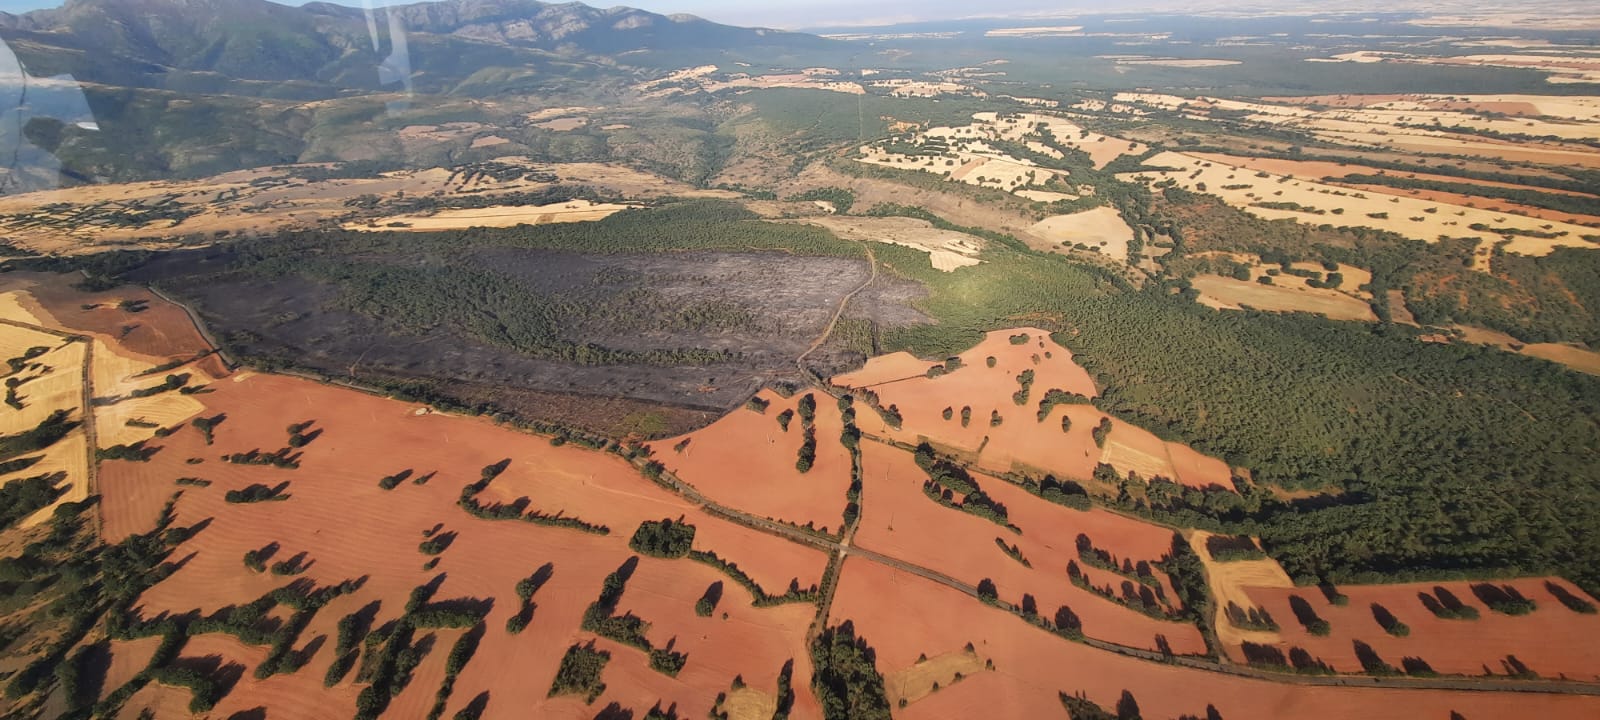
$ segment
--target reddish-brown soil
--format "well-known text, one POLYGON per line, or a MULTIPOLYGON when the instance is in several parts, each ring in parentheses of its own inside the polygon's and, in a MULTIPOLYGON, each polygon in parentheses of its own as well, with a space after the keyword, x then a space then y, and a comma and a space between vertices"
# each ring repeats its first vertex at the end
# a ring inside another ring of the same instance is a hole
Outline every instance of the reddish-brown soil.
MULTIPOLYGON (((108 342, 115 342, 119 353, 158 364, 192 357, 210 347, 181 307, 163 301, 143 287, 123 286, 105 292, 87 293, 69 286, 79 278, 75 275, 58 275, 39 273, 18 273, 13 282, 21 281, 45 313, 64 328, 94 335, 108 342)), ((213 355, 195 365, 212 377, 221 377, 227 371, 213 355)))
POLYGON ((161 637, 150 637, 124 641, 111 642, 110 649, 111 658, 102 685, 108 689, 113 689, 126 683, 147 666, 152 655, 161 642, 161 637))
POLYGON ((895 406, 903 417, 900 429, 889 426, 878 414, 863 406, 858 409, 858 425, 868 434, 911 444, 927 441, 944 450, 959 453, 994 473, 1017 471, 1086 481, 1100 462, 1109 462, 1123 472, 1134 470, 1147 479, 1156 474, 1197 488, 1215 484, 1231 488, 1227 464, 1166 442, 1137 427, 1118 422, 1112 436, 1142 451, 1108 457, 1093 443, 1092 432, 1105 415, 1088 404, 1057 404, 1041 422, 1037 414, 1041 400, 1051 388, 1094 398, 1098 394, 1091 376, 1073 361, 1070 351, 1054 342, 1046 332, 1033 327, 990 332, 981 344, 960 354, 962 367, 936 378, 926 377, 927 369, 936 363, 923 362, 917 371, 908 356, 899 356, 832 379, 837 386, 867 388, 878 394, 882 406, 895 406), (1025 403, 1018 405, 1012 395, 1020 389, 1019 376, 1028 369, 1036 373, 1025 403), (1013 344, 1009 338, 1020 333, 1030 336, 1026 343, 1013 344), (962 427, 962 408, 971 408, 970 421, 962 427), (992 413, 999 413, 1001 425, 991 426, 992 413), (1070 429, 1062 431, 1062 418, 1070 418, 1070 429), (946 407, 952 412, 949 420, 943 418, 946 407), (1176 456, 1169 453, 1169 444, 1179 452, 1176 456), (989 357, 996 359, 994 367, 987 366, 989 357))
MULTIPOLYGON (((1354 650, 1354 639, 1367 643, 1389 664, 1400 668, 1403 656, 1422 658, 1437 672, 1473 675, 1508 673, 1501 662, 1510 654, 1543 677, 1590 681, 1600 680, 1600 656, 1593 639, 1600 636, 1600 615, 1577 613, 1566 608, 1545 586, 1546 579, 1494 580, 1493 585, 1511 585, 1538 605, 1533 613, 1515 617, 1492 611, 1474 596, 1469 582, 1419 583, 1371 586, 1342 586, 1338 589, 1351 599, 1345 607, 1331 605, 1316 588, 1249 588, 1248 595, 1271 613, 1281 628, 1284 649, 1299 645, 1341 671, 1358 672, 1362 669, 1354 650), (1435 585, 1444 587, 1481 614, 1477 620, 1449 620, 1436 617, 1419 600, 1418 593, 1430 591, 1435 585), (1291 594, 1306 599, 1317 614, 1331 625, 1331 634, 1322 638, 1308 634, 1289 607, 1291 594), (1409 635, 1401 639, 1390 635, 1375 620, 1371 604, 1381 605, 1409 627, 1409 635)), ((1594 601, 1569 583, 1554 578, 1550 580, 1577 596, 1594 601)))
POLYGON ((1447 717, 1454 710, 1471 717, 1593 718, 1600 710, 1600 698, 1500 692, 1453 693, 1438 691, 1296 686, 1181 668, 1100 651, 1056 637, 1002 611, 983 606, 955 590, 881 565, 854 558, 847 560, 831 615, 832 623, 850 622, 876 653, 877 667, 886 674, 912 666, 919 656, 959 651, 970 641, 979 655, 993 660, 995 671, 979 673, 908 706, 896 716, 915 720, 960 717, 1065 717, 1057 693, 1080 693, 1111 710, 1125 688, 1135 696, 1144 717, 1203 716, 1209 702, 1228 720, 1274 719, 1287 717, 1398 720, 1447 717))
MULTIPOLYGON (((771 403, 764 413, 741 407, 701 431, 651 444, 655 457, 679 478, 715 501, 760 516, 835 531, 840 527, 850 481, 851 456, 839 440, 843 425, 835 399, 821 391, 810 392, 816 402, 815 429, 815 464, 804 474, 796 468, 797 453, 804 441, 802 423, 797 412, 786 431, 775 418, 784 411, 795 409, 806 391, 786 399, 766 389, 758 395, 771 403), (690 441, 681 451, 674 449, 685 440, 690 441)), ((867 408, 859 408, 857 416, 870 413, 867 408)))
MULTIPOLYGON (((1097 546, 1131 560, 1158 561, 1171 545, 1171 531, 1099 510, 1084 512, 1049 503, 995 477, 975 476, 985 493, 1006 506, 1019 534, 983 518, 942 506, 924 495, 921 486, 928 476, 915 463, 909 452, 875 443, 863 443, 863 516, 853 542, 860 547, 935 570, 974 586, 987 577, 995 582, 1001 599, 1018 604, 1025 593, 1035 597, 1040 613, 1050 618, 1064 604, 1080 616, 1087 636, 1136 647, 1156 649, 1155 635, 1164 635, 1177 653, 1204 653, 1204 642, 1193 625, 1154 619, 1072 585, 1066 571, 1068 562, 1078 558, 1075 542, 1078 533, 1088 534, 1097 546), (994 542, 996 538, 1020 548, 1031 569, 1006 555, 994 542)), ((1104 572, 1095 583, 1119 586, 1121 579, 1104 572)), ((1168 598, 1176 602, 1169 584, 1163 584, 1168 598)))
MULTIPOLYGON (((633 554, 626 542, 641 520, 681 516, 701 529, 695 544, 737 563, 771 590, 781 593, 792 577, 806 587, 819 581, 824 554, 715 519, 647 480, 620 458, 502 429, 484 420, 418 412, 415 406, 287 377, 240 373, 201 397, 210 413, 227 413, 211 447, 191 428, 156 442, 163 447, 149 463, 106 462, 101 476, 106 532, 112 539, 150 527, 178 476, 196 476, 212 481, 210 488, 187 487, 177 506, 178 524, 210 523, 174 556, 187 559, 181 570, 146 593, 140 603, 144 616, 195 609, 206 612, 259 597, 289 579, 253 573, 241 563, 244 552, 276 541, 280 560, 305 551, 312 566, 301 576, 322 585, 366 577, 362 589, 320 611, 299 640, 302 648, 322 637, 322 647, 299 673, 258 682, 248 673, 217 709, 221 716, 269 703, 274 717, 320 717, 349 714, 357 691, 348 680, 330 692, 321 690, 338 618, 376 599, 379 623, 398 616, 410 590, 443 573, 438 598, 494 599, 478 654, 459 680, 447 714, 452 714, 480 692, 492 692, 487 717, 526 717, 548 702, 544 696, 567 645, 585 638, 578 620, 607 574, 633 554), (605 536, 520 522, 478 520, 455 506, 460 488, 501 458, 512 462, 479 498, 486 503, 528 497, 530 508, 611 527, 605 536), (286 425, 308 420, 324 433, 304 448, 299 470, 223 463, 219 455, 259 448, 272 451, 287 443, 286 425), (548 561, 555 572, 535 598, 534 622, 519 636, 505 633, 504 622, 519 609, 513 586, 548 561), (288 481, 288 501, 229 505, 223 493, 257 482, 272 486, 288 481), (422 532, 438 525, 458 534, 433 571, 423 571, 422 532), (377 480, 405 469, 439 473, 423 486, 407 481, 386 492, 377 480), (302 710, 278 708, 272 697, 293 697, 302 710)), ((691 650, 688 665, 676 680, 651 671, 642 652, 618 647, 604 680, 639 713, 658 699, 677 701, 685 716, 702 716, 737 673, 775 692, 776 673, 789 658, 802 656, 810 604, 753 609, 748 592, 699 562, 645 559, 623 602, 656 624, 650 636, 691 650), (716 579, 724 579, 726 621, 694 617, 693 602, 716 579)), ((389 711, 405 717, 425 715, 442 674, 442 659, 459 631, 437 631, 435 649, 389 711)), ((808 678, 797 668, 800 707, 806 707, 808 678)), ((561 702, 552 703, 552 715, 579 714, 561 702)))

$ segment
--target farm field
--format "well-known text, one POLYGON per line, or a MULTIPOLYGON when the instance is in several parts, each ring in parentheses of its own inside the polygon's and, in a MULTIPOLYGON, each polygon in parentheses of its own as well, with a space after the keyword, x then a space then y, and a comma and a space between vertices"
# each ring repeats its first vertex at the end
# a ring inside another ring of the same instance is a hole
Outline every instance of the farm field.
MULTIPOLYGON (((1081 511, 1053 504, 995 477, 975 476, 985 494, 1008 509, 1014 531, 985 519, 942 506, 922 493, 929 475, 916 465, 910 452, 871 444, 863 449, 864 514, 853 545, 927 567, 933 567, 973 587, 986 578, 996 583, 1000 599, 1015 605, 1031 594, 1042 616, 1049 618, 1062 606, 1069 606, 1082 620, 1084 635, 1121 645, 1156 650, 1158 634, 1179 654, 1203 654, 1205 643, 1193 625, 1147 615, 1071 583, 1067 571, 1068 562, 1080 564, 1095 586, 1117 586, 1125 577, 1088 567, 1073 544, 1080 532, 1121 559, 1158 562, 1171 550, 1171 532, 1099 511, 1081 511), (1031 565, 1025 566, 997 546, 997 540, 1017 547, 1031 565)), ((1161 572, 1155 571, 1159 607, 1174 610, 1181 606, 1161 572)))
POLYGON ((347 228, 361 230, 407 229, 420 231, 456 229, 474 227, 508 227, 522 224, 533 225, 538 224, 593 221, 602 219, 629 206, 617 204, 574 201, 538 206, 497 206, 459 210, 443 210, 427 215, 402 215, 371 219, 363 223, 346 224, 347 228))
POLYGON ((978 258, 986 242, 972 235, 933 227, 931 223, 920 219, 896 217, 848 217, 826 216, 808 219, 804 222, 825 228, 841 239, 881 242, 909 247, 928 253, 931 265, 937 270, 948 272, 983 262, 978 258))
POLYGON ((1157 437, 1141 428, 1110 418, 1086 402, 1098 393, 1089 374, 1072 361, 1071 352, 1054 342, 1045 331, 1027 327, 989 332, 981 344, 958 355, 959 363, 943 362, 942 368, 955 368, 932 374, 900 355, 872 359, 863 370, 834 377, 835 385, 873 392, 882 406, 895 408, 903 419, 897 428, 877 413, 861 413, 862 431, 912 445, 926 440, 937 447, 972 459, 979 467, 995 472, 1053 473, 1058 478, 1088 481, 1099 463, 1109 463, 1121 473, 1133 471, 1148 479, 1156 474, 1193 487, 1231 486, 1228 465, 1157 437), (1041 416, 1041 404, 1051 391, 1066 393, 1041 416), (1016 401, 1024 374, 1032 379, 1022 403, 1016 401), (1103 431, 1106 439, 1098 442, 1092 436, 1103 431))
POLYGON ((599 163, 540 164, 512 156, 455 167, 365 173, 336 173, 326 164, 288 165, 237 171, 197 180, 168 180, 84 186, 0 196, 0 227, 13 245, 38 253, 85 254, 120 248, 174 249, 233 235, 312 227, 324 221, 342 221, 347 227, 365 229, 372 223, 406 222, 418 230, 599 219, 627 205, 571 198, 574 186, 641 200, 663 197, 729 197, 735 194, 717 190, 699 190, 672 179, 622 166, 599 163), (427 198, 431 214, 395 213, 394 209, 415 207, 418 198, 427 198), (382 199, 372 207, 359 207, 367 197, 382 199), (528 208, 522 198, 530 195, 540 199, 528 208), (583 207, 567 208, 570 201, 583 207))
POLYGON ((733 5, 706 18, 624 7, 433 0, 406 7, 73 0, 61 8, 0 14, 0 56, 14 56, 15 123, 0 123, 0 380, 0 715, 7 720, 474 720, 1417 719, 1600 718, 1600 234, 1600 11, 1569 0, 1506 10, 1125 10, 1052 19, 997 4, 977 16, 926 2, 889 21, 878 6, 733 5))
POLYGON ((1264 178, 1240 168, 1169 151, 1146 160, 1146 165, 1165 169, 1123 174, 1123 178, 1154 183, 1169 181, 1189 190, 1212 192, 1236 207, 1266 219, 1291 219, 1312 224, 1328 223, 1366 227, 1433 242, 1441 236, 1477 238, 1481 243, 1502 243, 1501 235, 1493 229, 1508 228, 1511 239, 1503 242, 1504 251, 1527 255, 1545 255, 1557 247, 1598 248, 1600 243, 1584 238, 1595 234, 1593 228, 1424 200, 1396 191, 1386 193, 1355 191, 1319 182, 1297 181, 1288 175, 1264 178), (1525 233, 1548 234, 1552 237, 1536 237, 1525 233))
POLYGON ((1315 313, 1337 320, 1376 321, 1376 317, 1367 303, 1334 290, 1321 290, 1283 287, 1210 275, 1202 275, 1193 279, 1193 286, 1201 291, 1199 302, 1216 308, 1237 310, 1244 306, 1266 311, 1315 313))
POLYGON ((840 410, 830 395, 813 392, 798 392, 786 398, 770 391, 763 391, 754 397, 768 404, 760 411, 748 407, 736 410, 701 431, 651 444, 655 457, 682 480, 713 499, 761 516, 817 529, 825 533, 839 530, 844 497, 850 482, 851 454, 837 441, 843 428, 840 410), (803 472, 797 468, 800 450, 808 444, 813 448, 814 462, 803 472), (809 424, 797 407, 810 396, 815 420, 809 424))
POLYGON ((1302 647, 1341 672, 1360 672, 1364 668, 1355 642, 1365 643, 1380 658, 1398 669, 1405 658, 1418 658, 1437 673, 1469 675, 1508 675, 1530 671, 1542 676, 1591 681, 1600 676, 1600 663, 1583 638, 1592 637, 1600 623, 1600 616, 1569 610, 1555 593, 1593 603, 1583 592, 1557 579, 1534 578, 1486 583, 1495 589, 1513 588, 1537 607, 1530 614, 1513 616, 1491 609, 1473 590, 1483 584, 1468 582, 1429 582, 1376 586, 1345 586, 1338 589, 1349 599, 1344 605, 1331 605, 1316 588, 1254 587, 1246 589, 1253 605, 1267 610, 1281 625, 1279 648, 1302 647), (1479 614, 1475 619, 1445 619, 1434 615, 1421 601, 1419 595, 1441 596, 1440 587, 1479 614), (1327 636, 1312 636, 1297 619, 1290 598, 1300 598, 1333 629, 1327 636), (1376 617, 1385 612, 1408 627, 1404 638, 1386 631, 1376 617))
MULTIPOLYGON (((565 646, 587 639, 576 631, 579 616, 607 573, 628 559, 627 537, 643 520, 681 517, 700 528, 721 523, 649 484, 623 461, 579 448, 559 447, 478 421, 416 411, 414 407, 292 378, 250 374, 225 380, 206 398, 206 412, 225 414, 212 446, 190 428, 163 440, 162 451, 146 463, 109 462, 103 475, 108 535, 145 531, 178 476, 202 476, 211 486, 187 489, 175 508, 179 524, 210 518, 204 549, 172 577, 148 591, 141 602, 146 615, 197 608, 204 613, 268 591, 283 581, 252 572, 238 561, 249 550, 276 544, 275 559, 305 555, 303 578, 322 586, 366 576, 360 591, 317 614, 303 637, 332 636, 337 617, 376 600, 380 619, 397 617, 406 593, 436 577, 445 577, 439 597, 469 597, 491 608, 477 662, 460 675, 460 702, 491 689, 500 713, 544 703, 544 688, 509 679, 552 676, 565 646), (524 522, 479 520, 453 505, 461 487, 479 465, 512 460, 479 499, 482 504, 518 504, 531 512, 611 528, 606 536, 524 522), (217 454, 247 451, 288 425, 313 419, 318 438, 305 446, 297 471, 215 461, 217 454), (532 626, 515 637, 500 629, 517 610, 511 587, 546 562, 554 564, 548 585, 538 591, 532 626), (225 491, 287 482, 287 501, 246 504, 224 502, 225 491), (451 539, 435 570, 422 569, 429 556, 411 549, 432 527, 451 539), (352 526, 339 520, 350 507, 383 507, 381 519, 352 526), (409 469, 412 475, 391 490, 380 488, 379 479, 409 469), (522 562, 507 562, 503 547, 528 548, 522 562)), ((643 558, 617 612, 633 611, 653 622, 652 642, 670 641, 693 658, 675 683, 647 669, 644 653, 618 645, 612 650, 620 678, 598 702, 636 707, 664 700, 701 713, 736 674, 759 688, 790 658, 803 654, 799 634, 810 617, 804 605, 752 608, 750 596, 709 565, 643 558), (731 620, 695 619, 693 605, 708 584, 720 581, 729 588, 720 608, 731 620), (715 661, 717 644, 741 650, 732 664, 715 661)), ((708 548, 779 592, 790 580, 814 585, 823 556, 780 540, 724 531, 725 540, 708 548)), ((221 708, 243 709, 275 692, 310 693, 332 660, 324 651, 302 672, 271 685, 244 679, 221 708), (295 691, 289 680, 309 683, 295 691)), ((440 677, 425 662, 414 681, 421 689, 397 695, 391 713, 423 712, 440 677)), ((353 692, 337 692, 306 708, 310 717, 349 703, 353 692)), ((441 635, 439 653, 453 638, 441 635)))
POLYGON ((1035 628, 999 610, 977 606, 964 594, 908 573, 853 559, 847 561, 832 616, 852 623, 855 633, 875 651, 878 666, 890 674, 915 665, 918 657, 960 651, 970 642, 978 656, 994 663, 994 670, 979 672, 907 706, 897 717, 940 718, 955 716, 1049 717, 1062 713, 1058 693, 1082 694, 1103 707, 1113 708, 1124 689, 1135 697, 1142 713, 1153 717, 1204 716, 1208 704, 1225 718, 1336 717, 1392 718, 1445 717, 1452 711, 1490 716, 1512 716, 1532 712, 1555 718, 1581 718, 1594 712, 1592 698, 1506 693, 1453 694, 1448 692, 1350 687, 1288 687, 1262 681, 1203 672, 1099 652, 1035 628), (922 609, 914 614, 900 610, 908 605, 922 609))

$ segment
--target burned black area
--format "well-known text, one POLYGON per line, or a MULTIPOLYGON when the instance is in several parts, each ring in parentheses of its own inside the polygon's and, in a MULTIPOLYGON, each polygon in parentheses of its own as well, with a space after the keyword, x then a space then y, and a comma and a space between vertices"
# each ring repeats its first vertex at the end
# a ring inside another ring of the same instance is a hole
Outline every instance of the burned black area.
MULTIPOLYGON (((354 262, 426 269, 442 264, 510 281, 523 290, 573 312, 555 317, 559 336, 568 341, 635 353, 692 348, 719 352, 719 360, 707 363, 635 362, 588 364, 532 355, 476 337, 463 328, 446 325, 417 327, 348 308, 339 278, 313 272, 252 272, 250 262, 224 247, 161 255, 125 278, 158 285, 195 307, 225 347, 245 360, 271 367, 303 368, 333 377, 385 385, 418 385, 469 406, 490 404, 528 419, 558 420, 601 430, 635 429, 639 414, 652 406, 696 411, 667 424, 677 431, 735 407, 764 384, 802 381, 795 359, 823 332, 842 299, 870 277, 865 260, 771 252, 699 251, 601 254, 517 248, 472 248, 450 257, 427 253, 352 258, 354 262), (553 407, 559 400, 605 408, 591 417, 573 407, 553 407)), ((925 292, 919 284, 881 276, 873 285, 853 298, 846 316, 892 326, 927 321, 908 304, 925 292)), ((862 350, 832 341, 808 358, 808 365, 825 374, 860 365, 862 350)))

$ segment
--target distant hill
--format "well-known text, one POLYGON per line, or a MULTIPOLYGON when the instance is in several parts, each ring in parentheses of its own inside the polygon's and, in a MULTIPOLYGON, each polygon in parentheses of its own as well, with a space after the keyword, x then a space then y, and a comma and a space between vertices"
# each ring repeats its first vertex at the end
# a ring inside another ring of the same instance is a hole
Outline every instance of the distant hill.
POLYGON ((292 7, 262 0, 69 0, 63 7, 15 15, 0 13, 0 34, 33 76, 69 74, 79 80, 111 85, 203 92, 301 98, 330 96, 337 91, 372 90, 396 83, 399 75, 412 76, 428 90, 440 90, 486 67, 541 67, 557 59, 594 58, 606 64, 648 64, 661 54, 779 54, 823 48, 831 42, 811 35, 722 25, 687 15, 666 16, 622 7, 601 10, 578 3, 555 5, 529 0, 449 0, 367 10, 326 3, 292 7))

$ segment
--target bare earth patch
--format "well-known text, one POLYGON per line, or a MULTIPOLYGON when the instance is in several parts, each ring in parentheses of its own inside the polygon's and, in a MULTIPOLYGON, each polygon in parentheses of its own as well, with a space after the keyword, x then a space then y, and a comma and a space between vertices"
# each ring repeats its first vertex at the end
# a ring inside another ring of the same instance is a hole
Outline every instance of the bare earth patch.
POLYGON ((1033 234, 1045 238, 1052 246, 1082 244, 1107 256, 1120 260, 1126 260, 1128 253, 1128 243, 1133 237, 1133 231, 1126 223, 1115 208, 1103 206, 1068 215, 1052 216, 1033 225, 1030 229, 1033 234))
POLYGON ((509 227, 513 226, 596 221, 633 206, 623 204, 597 203, 586 200, 575 200, 569 202, 538 206, 497 206, 482 208, 440 210, 430 215, 403 215, 376 219, 361 223, 346 223, 345 228, 366 231, 412 230, 417 231, 445 230, 473 227, 509 227))
POLYGON ((1311 312, 1338 320, 1353 320, 1376 321, 1376 317, 1369 305, 1358 299, 1330 289, 1291 288, 1205 274, 1192 279, 1192 285, 1202 293, 1202 299, 1211 301, 1208 305, 1222 309, 1239 309, 1246 306, 1260 310, 1282 312, 1311 312))
POLYGON ((902 700, 908 704, 922 699, 935 692, 937 688, 948 687, 959 680, 958 675, 963 677, 974 675, 984 670, 984 660, 974 652, 959 651, 941 654, 919 662, 907 668, 886 674, 884 679, 885 689, 891 706, 898 706, 902 700))
POLYGON ((824 227, 843 239, 878 242, 909 247, 928 253, 933 267, 949 273, 957 268, 980 264, 978 256, 985 243, 982 239, 964 233, 936 228, 928 221, 912 218, 890 217, 851 217, 829 216, 807 219, 807 223, 824 227))

